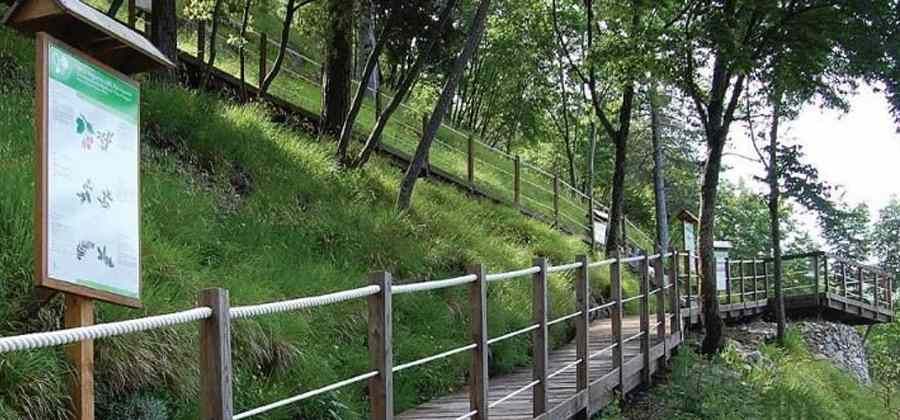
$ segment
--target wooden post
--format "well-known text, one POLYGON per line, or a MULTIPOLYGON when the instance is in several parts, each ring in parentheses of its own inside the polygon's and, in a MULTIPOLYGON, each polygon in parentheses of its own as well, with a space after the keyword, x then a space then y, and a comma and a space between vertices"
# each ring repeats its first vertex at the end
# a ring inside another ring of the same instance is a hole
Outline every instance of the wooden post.
POLYGON ((469 387, 470 409, 478 412, 470 418, 477 420, 488 420, 488 382, 489 378, 488 369, 488 340, 486 308, 487 302, 487 284, 483 265, 479 264, 468 267, 468 273, 478 276, 470 287, 469 297, 471 310, 471 329, 472 339, 476 346, 472 353, 472 364, 469 376, 469 387))
POLYGON ((858 278, 857 289, 859 297, 859 301, 861 302, 865 302, 864 295, 863 296, 864 290, 864 271, 863 267, 859 267, 858 270, 858 278))
POLYGON ((471 135, 467 139, 467 179, 470 192, 475 190, 475 177, 474 173, 475 169, 475 159, 474 140, 471 135))
POLYGON ((533 416, 537 417, 545 413, 549 406, 547 376, 547 368, 549 364, 547 338, 548 334, 547 317, 547 283, 548 277, 547 270, 549 265, 546 258, 541 257, 535 259, 533 265, 540 267, 540 271, 533 274, 533 300, 532 305, 533 323, 540 326, 533 332, 533 380, 540 381, 533 387, 533 416))
POLYGON ((819 289, 819 279, 818 260, 818 256, 814 254, 811 258, 812 272, 813 272, 814 292, 816 302, 819 302, 819 295, 818 297, 819 289))
POLYGON ((693 325, 693 318, 694 306, 692 297, 691 274, 692 251, 687 251, 685 254, 685 283, 686 297, 688 309, 688 325, 693 325))
POLYGON ((624 348, 622 333, 622 320, 623 314, 622 295, 621 272, 621 265, 620 250, 613 250, 611 257, 616 260, 610 265, 611 296, 614 303, 611 313, 611 327, 613 338, 617 346, 613 349, 612 366, 613 369, 618 369, 618 382, 623 398, 625 393, 624 384, 624 348))
POLYGON ((197 57, 201 64, 205 61, 206 39, 206 21, 200 20, 197 24, 197 57))
MULTIPOLYGON (((589 327, 590 321, 589 317, 590 303, 590 279, 589 260, 586 255, 579 255, 576 261, 582 265, 576 270, 576 306, 582 315, 576 319, 576 358, 582 361, 576 368, 576 392, 588 391, 589 383, 589 327)), ((575 418, 579 420, 587 420, 591 412, 589 404, 576 414, 575 418)))
POLYGON ((753 262, 752 272, 753 278, 753 295, 752 293, 754 304, 758 299, 758 289, 759 291, 758 284, 758 261, 754 257, 753 262))
POLYGON ((553 186, 553 200, 554 222, 556 227, 559 228, 560 224, 559 211, 559 198, 560 180, 558 172, 554 173, 553 186))
MULTIPOLYGON (((74 368, 74 376, 71 391, 72 402, 75 420, 94 420, 94 346, 93 340, 83 340, 66 346, 66 354, 74 368)), ((66 293, 65 298, 65 305, 64 324, 65 328, 76 328, 94 325, 94 303, 92 299, 66 293)))
POLYGON ((878 294, 879 290, 880 277, 879 273, 875 272, 873 278, 873 284, 874 288, 873 295, 873 307, 874 305, 877 311, 877 309, 879 302, 879 298, 878 294))
POLYGON ((765 260, 764 262, 763 260, 762 267, 763 286, 764 292, 764 299, 768 300, 769 296, 769 292, 768 294, 769 289, 768 266, 765 260))
POLYGON ((127 4, 128 12, 127 10, 128 16, 128 26, 133 29, 136 27, 136 0, 128 0, 127 4))
POLYGON ((732 302, 732 298, 731 275, 731 266, 729 258, 725 257, 725 273, 726 299, 726 303, 730 305, 732 302))
POLYGON ((667 344, 666 337, 666 326, 665 299, 666 291, 665 286, 664 259, 662 251, 660 251, 660 257, 654 261, 654 275, 655 285, 658 289, 656 298, 657 312, 657 338, 662 339, 664 344, 664 349, 665 359, 668 360, 670 355, 670 351, 667 344))
POLYGON ((229 294, 226 289, 202 289, 199 296, 199 305, 208 307, 212 309, 212 316, 200 323, 200 392, 201 420, 231 420, 233 415, 233 399, 232 395, 233 379, 231 343, 231 324, 229 294))
POLYGON ((521 181, 520 183, 521 175, 521 160, 519 155, 516 155, 514 161, 514 203, 517 207, 520 203, 521 181))
POLYGON ((674 331, 682 332, 682 324, 680 296, 679 289, 678 280, 679 266, 678 268, 679 253, 677 250, 673 250, 673 254, 671 257, 670 264, 669 279, 672 285, 671 296, 672 304, 672 308, 674 315, 672 329, 674 331))
POLYGON ((596 236, 596 230, 594 220, 594 210, 595 204, 594 200, 593 195, 588 197, 588 217, 587 215, 589 229, 591 249, 592 252, 596 251, 597 247, 596 236))
POLYGON ((641 355, 643 360, 643 367, 641 371, 641 377, 642 383, 646 386, 650 386, 650 349, 649 306, 649 294, 650 290, 649 281, 649 259, 645 254, 640 263, 640 292, 642 297, 640 299, 640 330, 642 335, 640 338, 641 355))
POLYGON ((738 269, 740 295, 741 299, 742 307, 746 307, 745 303, 745 290, 744 271, 745 261, 743 260, 739 260, 738 269))
POLYGON ((841 279, 842 295, 845 299, 847 296, 847 292, 848 288, 847 281, 847 274, 846 265, 844 262, 840 262, 841 266, 841 279))
POLYGON ((268 44, 267 35, 264 31, 260 35, 259 56, 258 87, 261 88, 268 72, 267 67, 267 50, 268 44))
POLYGON ((822 265, 823 263, 823 269, 822 274, 825 285, 825 293, 827 294, 829 291, 829 267, 827 258, 823 258, 822 265))
POLYGON ((370 368, 378 371, 378 376, 369 379, 370 418, 374 420, 393 420, 393 376, 392 325, 392 294, 391 290, 392 280, 391 274, 387 272, 376 272, 369 275, 369 284, 379 286, 382 291, 368 297, 368 341, 370 368))

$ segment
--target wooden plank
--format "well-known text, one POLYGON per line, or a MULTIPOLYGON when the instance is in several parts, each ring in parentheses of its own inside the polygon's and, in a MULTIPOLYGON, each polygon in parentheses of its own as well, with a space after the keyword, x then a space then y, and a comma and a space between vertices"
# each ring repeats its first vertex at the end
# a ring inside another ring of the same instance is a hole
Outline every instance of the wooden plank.
POLYGON ((673 331, 682 332, 682 323, 680 295, 678 281, 678 275, 679 269, 678 265, 679 257, 679 251, 673 249, 673 254, 670 258, 670 263, 669 280, 672 286, 671 293, 671 301, 672 310, 675 315, 673 319, 673 323, 672 327, 673 331))
POLYGON ((471 328, 472 339, 476 346, 472 353, 472 363, 469 375, 469 409, 477 412, 471 419, 478 420, 488 420, 488 384, 489 380, 488 365, 488 352, 489 354, 487 323, 487 285, 484 266, 479 264, 468 267, 468 273, 478 276, 470 287, 469 292, 471 328))
MULTIPOLYGON (((656 296, 657 315, 656 320, 657 324, 656 335, 657 339, 663 339, 666 335, 666 315, 665 308, 666 302, 665 298, 666 294, 666 289, 664 268, 662 251, 660 251, 661 256, 654 261, 654 278, 655 286, 658 290, 656 296)), ((667 362, 670 354, 668 347, 665 347, 665 358, 667 362)))
POLYGON ((533 416, 536 417, 546 412, 549 406, 547 391, 548 359, 548 346, 547 339, 548 335, 547 316, 547 270, 549 265, 546 258, 541 257, 534 259, 533 266, 541 267, 539 272, 533 274, 533 282, 532 321, 539 326, 533 333, 533 372, 532 379, 539 382, 533 387, 533 416))
POLYGON ((369 284, 379 286, 382 291, 368 297, 368 343, 370 368, 378 372, 378 376, 371 378, 368 383, 370 406, 370 418, 376 420, 393 420, 393 362, 392 339, 392 294, 391 290, 392 280, 391 274, 387 272, 374 272, 369 275, 369 284))
POLYGON ((521 181, 521 159, 519 155, 516 155, 514 161, 514 205, 518 207, 520 203, 521 181))
POLYGON ((553 182, 553 202, 554 222, 554 226, 560 226, 559 213, 559 197, 560 181, 558 172, 555 172, 553 182))
MULTIPOLYGON (((94 420, 94 345, 93 340, 84 340, 66 346, 66 353, 74 369, 74 375, 71 387, 71 394, 74 420, 94 420)), ((94 325, 94 301, 88 298, 66 293, 65 298, 65 307, 64 324, 65 328, 76 328, 94 325)))
POLYGON ((725 258, 725 273, 726 295, 726 304, 732 304, 732 297, 731 274, 731 263, 729 258, 725 258))
POLYGON ((212 309, 211 317, 200 322, 200 392, 201 420, 231 420, 233 415, 233 378, 231 340, 231 325, 229 295, 227 289, 203 289, 199 294, 198 304, 212 309))

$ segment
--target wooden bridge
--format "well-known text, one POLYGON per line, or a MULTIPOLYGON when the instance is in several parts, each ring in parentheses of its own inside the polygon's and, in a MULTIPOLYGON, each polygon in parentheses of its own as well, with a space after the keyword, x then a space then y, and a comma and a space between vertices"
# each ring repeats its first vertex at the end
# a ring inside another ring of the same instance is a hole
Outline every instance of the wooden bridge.
MULTIPOLYGON (((199 356, 201 420, 234 420, 250 418, 348 386, 367 384, 371 419, 549 419, 588 418, 621 395, 652 382, 653 373, 666 364, 674 351, 681 345, 689 327, 702 322, 696 298, 699 292, 696 255, 679 252, 592 261, 583 256, 574 262, 555 266, 540 257, 529 267, 502 273, 486 273, 483 265, 472 265, 465 275, 447 279, 395 284, 388 272, 371 273, 368 286, 321 295, 231 308, 227 289, 208 289, 201 292, 198 307, 174 313, 84 327, 0 338, 0 353, 90 342, 94 340, 196 322, 200 324, 199 356), (330 305, 356 299, 367 299, 369 368, 358 375, 265 405, 234 413, 231 334, 233 321, 330 305), (399 294, 428 292, 453 287, 468 287, 470 340, 454 349, 395 365, 393 353, 392 297, 399 294), (461 392, 434 399, 406 412, 395 414, 393 377, 397 372, 462 353, 472 356, 467 385, 461 392), (521 329, 490 337, 487 328, 487 291, 492 283, 530 278, 532 323, 521 329), (489 377, 490 347, 498 342, 526 334, 531 335, 533 365, 501 376, 489 377), (568 273, 573 280, 575 311, 550 319, 547 289, 550 276, 568 273), (594 306, 591 302, 591 272, 609 269, 611 293, 594 306), (564 323, 575 330, 575 341, 551 352, 548 345, 548 327, 564 323), (623 293, 621 272, 636 263, 640 286, 638 294, 626 297, 623 293)), ((786 304, 790 316, 823 316, 859 325, 893 320, 892 278, 881 270, 818 252, 785 257, 786 304)), ((765 313, 772 304, 772 283, 768 260, 725 261, 725 286, 720 294, 720 311, 725 319, 736 320, 765 313)))

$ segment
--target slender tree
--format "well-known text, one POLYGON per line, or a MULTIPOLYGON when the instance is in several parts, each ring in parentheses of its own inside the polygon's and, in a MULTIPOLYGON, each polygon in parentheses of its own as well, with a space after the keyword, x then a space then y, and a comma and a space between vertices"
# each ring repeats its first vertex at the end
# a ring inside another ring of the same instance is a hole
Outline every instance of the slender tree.
POLYGON ((175 0, 153 0, 151 14, 150 35, 149 39, 164 55, 174 62, 177 61, 177 27, 176 4, 175 0))
POLYGON ((650 111, 651 133, 653 156, 653 184, 655 208, 657 247, 659 252, 664 253, 668 252, 669 244, 669 219, 667 205, 665 180, 664 157, 661 136, 662 131, 658 101, 658 94, 655 87, 652 87, 648 93, 647 103, 650 111))
POLYGON ((454 95, 460 79, 469 61, 480 43, 486 24, 487 17, 491 2, 490 0, 481 0, 478 7, 463 49, 454 62, 437 103, 426 126, 413 158, 404 175, 398 195, 397 206, 400 211, 406 211, 410 205, 415 184, 421 171, 427 162, 430 149, 445 114, 454 95))
POLYGON ((322 112, 320 120, 320 134, 338 138, 341 134, 341 130, 346 116, 349 112, 353 54, 352 49, 352 42, 354 1, 342 0, 326 0, 325 10, 328 26, 326 33, 325 54, 322 87, 322 112))

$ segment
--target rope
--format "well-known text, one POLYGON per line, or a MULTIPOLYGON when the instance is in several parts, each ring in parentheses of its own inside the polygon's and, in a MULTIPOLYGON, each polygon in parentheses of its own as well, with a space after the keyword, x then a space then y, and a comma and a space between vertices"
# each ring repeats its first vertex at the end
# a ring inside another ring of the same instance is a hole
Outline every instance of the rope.
POLYGON ((398 372, 408 368, 414 367, 423 364, 459 353, 477 348, 477 344, 473 343, 468 345, 437 354, 410 362, 396 366, 392 370, 392 372, 398 372))
POLYGON ((569 264, 554 266, 548 268, 547 272, 550 273, 575 269, 583 267, 581 262, 575 262, 569 264))
POLYGON ((582 363, 582 359, 577 359, 577 360, 548 375, 547 379, 548 381, 558 375, 582 363))
POLYGON ((613 349, 617 347, 619 343, 613 343, 613 344, 597 351, 589 355, 588 360, 593 359, 600 355, 613 349))
POLYGON ((290 404, 319 395, 323 393, 331 391, 341 387, 369 379, 378 375, 378 371, 371 371, 318 389, 310 391, 260 407, 235 415, 232 419, 238 420, 246 418, 269 411, 290 404))
POLYGON ((169 314, 136 319, 61 330, 49 332, 45 332, 0 338, 0 353, 56 346, 82 341, 116 336, 188 323, 209 318, 212 314, 212 309, 204 307, 169 314))
POLYGON ((231 317, 235 319, 248 318, 271 314, 293 311, 320 306, 328 305, 354 299, 366 297, 373 295, 380 292, 380 287, 375 285, 322 295, 291 300, 255 305, 237 307, 231 308, 231 317))
POLYGON ((456 418, 455 420, 461 420, 468 419, 477 414, 478 412, 477 410, 473 410, 461 416, 456 418))
POLYGON ((540 324, 534 324, 524 328, 508 333, 488 340, 486 344, 491 345, 504 340, 530 331, 535 330, 540 327, 540 324))
POLYGON ((588 312, 589 314, 598 311, 611 307, 617 303, 616 301, 611 301, 611 302, 591 308, 588 312))
POLYGON ((394 286, 392 288, 392 294, 394 295, 417 292, 433 290, 451 287, 473 282, 477 279, 477 275, 473 274, 442 280, 420 282, 394 286))
POLYGON ((523 276, 540 272, 542 267, 536 266, 527 268, 513 271, 502 273, 489 274, 485 276, 486 281, 492 282, 493 281, 497 281, 509 279, 523 276))
POLYGON ((581 313, 580 311, 579 311, 556 319, 551 321, 549 321, 547 325, 550 326, 557 324, 576 317, 582 314, 581 313))
POLYGON ((529 389, 533 387, 541 382, 540 380, 535 380, 518 389, 498 400, 493 403, 489 404, 488 408, 493 408, 500 404, 529 389))
POLYGON ((597 261, 589 264, 588 266, 589 268, 593 268, 601 266, 609 265, 615 262, 617 260, 613 259, 607 259, 605 260, 597 261))

